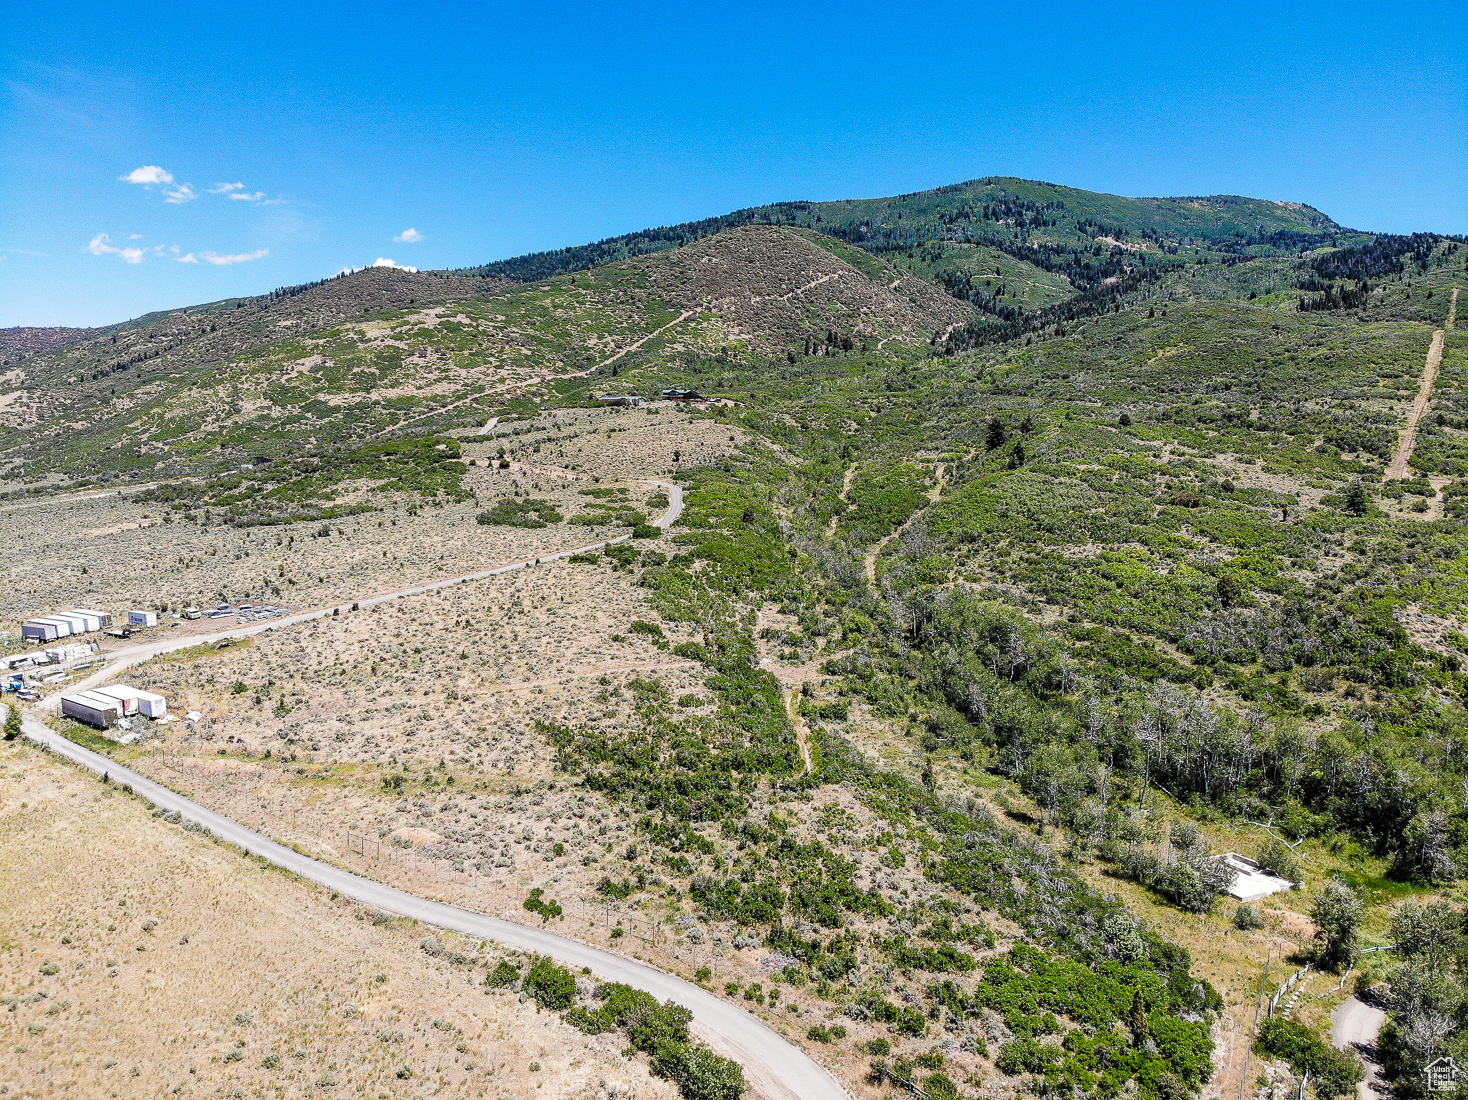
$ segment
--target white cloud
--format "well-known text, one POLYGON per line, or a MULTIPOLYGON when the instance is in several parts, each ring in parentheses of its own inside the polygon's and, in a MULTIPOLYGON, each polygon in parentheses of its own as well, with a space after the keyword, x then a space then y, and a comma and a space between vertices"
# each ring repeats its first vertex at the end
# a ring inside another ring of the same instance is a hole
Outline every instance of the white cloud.
POLYGON ((200 257, 210 264, 223 266, 252 261, 267 256, 269 252, 268 248, 248 253, 228 254, 223 255, 210 252, 200 253, 200 257))
POLYGON ((92 239, 87 247, 92 254, 100 256, 110 254, 119 255, 126 263, 137 264, 141 262, 146 250, 141 248, 131 247, 120 247, 112 245, 108 234, 102 232, 92 239))
POLYGON ((156 186, 166 187, 163 193, 166 202, 177 205, 190 201, 197 197, 192 185, 187 183, 175 183, 174 175, 162 167, 155 165, 142 166, 119 178, 123 182, 141 185, 151 189, 156 186))
POLYGON ((425 235, 415 229, 410 227, 392 238, 394 242, 401 243, 415 243, 425 239, 425 235))
POLYGON ((414 273, 418 270, 416 267, 400 264, 393 260, 388 258, 378 257, 371 266, 375 268, 389 268, 414 273))
POLYGON ((171 173, 159 166, 151 165, 137 168, 130 173, 119 178, 121 181, 148 186, 158 184, 170 184, 174 183, 174 177, 171 173))
POLYGON ((269 249, 260 249, 254 252, 234 254, 220 254, 210 251, 196 253, 191 252, 175 257, 176 262, 197 264, 202 261, 217 266, 223 266, 252 261, 269 255, 269 249))
POLYGON ((208 189, 208 193, 213 194, 223 195, 232 200, 244 201, 260 205, 278 205, 283 204, 288 200, 280 199, 267 199, 265 191, 246 192, 243 182, 220 182, 214 188, 208 189))

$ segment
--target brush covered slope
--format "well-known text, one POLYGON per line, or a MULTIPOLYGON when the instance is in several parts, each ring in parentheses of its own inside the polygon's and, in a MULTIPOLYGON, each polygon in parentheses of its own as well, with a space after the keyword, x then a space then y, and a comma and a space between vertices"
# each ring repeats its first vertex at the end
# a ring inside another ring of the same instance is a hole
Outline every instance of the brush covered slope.
POLYGON ((22 482, 63 471, 76 483, 211 474, 262 466, 248 481, 291 482, 284 496, 312 490, 319 480, 399 487, 404 468, 431 465, 443 449, 439 440, 406 457, 396 436, 476 425, 517 400, 522 410, 595 380, 605 385, 630 363, 728 356, 752 362, 841 335, 847 343, 920 345, 963 324, 972 311, 965 304, 855 249, 867 266, 859 270, 840 256, 841 244, 778 227, 748 227, 672 252, 527 286, 372 269, 259 301, 177 313, 25 362, 9 409, 13 430, 5 437, 9 479, 22 482))
MULTIPOLYGON (((269 829, 350 812, 406 852, 383 876, 435 873, 434 887, 583 900, 620 921, 578 918, 577 935, 639 935, 638 951, 701 975, 804 1041, 862 1096, 909 1084, 936 1096, 1069 1090, 1172 1098, 1240 1086, 1251 996, 1268 946, 1314 951, 1301 900, 1279 899, 1269 931, 1232 940, 1254 969, 1214 965, 1227 923, 1215 914, 1223 844, 1255 854, 1262 821, 1359 885, 1452 882, 1468 857, 1462 798, 1468 555, 1459 482, 1468 453, 1468 347, 1448 319, 1466 274, 1459 240, 1354 234, 1307 207, 1239 199, 1128 200, 1003 179, 893 199, 784 206, 412 283, 411 300, 255 342, 216 362, 157 355, 147 376, 70 390, 72 405, 3 439, 12 478, 163 482, 130 507, 160 510, 222 586, 329 572, 332 555, 391 562, 399 584, 416 566, 373 540, 443 538, 422 576, 487 530, 524 540, 526 560, 583 524, 639 537, 492 590, 443 596, 433 636, 385 611, 340 618, 303 637, 161 663, 149 674, 214 711, 230 740, 179 747, 239 781, 199 789, 269 829), (1383 479, 1439 328, 1442 364, 1406 479, 1383 479), (703 409, 598 410, 593 395, 691 386, 721 400, 703 409), (644 523, 662 503, 634 478, 676 476, 688 510, 662 539, 644 523), (427 695, 375 682, 384 667, 453 679, 427 695), (308 534, 291 520, 355 514, 308 534)), ((55 379, 88 342, 21 365, 55 379)))

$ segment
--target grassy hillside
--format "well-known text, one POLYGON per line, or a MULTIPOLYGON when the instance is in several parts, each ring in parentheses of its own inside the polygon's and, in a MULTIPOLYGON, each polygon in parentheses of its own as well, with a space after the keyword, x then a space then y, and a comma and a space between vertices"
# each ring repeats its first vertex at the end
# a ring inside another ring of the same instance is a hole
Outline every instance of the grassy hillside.
POLYGON ((591 388, 617 388, 620 371, 639 362, 771 361, 808 353, 812 346, 919 346, 964 324, 972 310, 924 281, 842 242, 772 227, 747 227, 666 255, 641 258, 529 285, 369 271, 261 300, 175 311, 24 362, 9 411, 12 425, 0 453, 13 483, 63 471, 74 483, 226 474, 239 494, 264 483, 294 499, 304 490, 280 486, 279 458, 303 459, 313 470, 312 493, 330 485, 399 484, 397 466, 369 478, 355 451, 395 437, 482 425, 486 419, 591 388))

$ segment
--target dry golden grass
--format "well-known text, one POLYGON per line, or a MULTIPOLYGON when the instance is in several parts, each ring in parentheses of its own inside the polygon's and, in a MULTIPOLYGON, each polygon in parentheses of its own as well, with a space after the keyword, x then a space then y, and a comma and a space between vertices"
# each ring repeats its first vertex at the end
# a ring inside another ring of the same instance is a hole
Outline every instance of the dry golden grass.
MULTIPOLYGON (((625 533, 625 529, 564 523, 538 529, 478 525, 475 514, 501 497, 523 494, 554 501, 569 520, 592 501, 579 490, 595 486, 628 488, 630 501, 654 517, 662 510, 644 503, 655 490, 640 479, 673 475, 679 467, 713 461, 735 450, 743 431, 672 406, 650 410, 584 409, 547 413, 533 421, 502 426, 497 435, 465 438, 466 484, 479 500, 433 508, 412 497, 373 498, 381 510, 333 519, 325 525, 306 523, 275 527, 201 526, 168 516, 155 504, 139 504, 114 496, 0 507, 0 539, 25 550, 8 561, 7 583, 0 596, 0 631, 18 636, 20 620, 79 606, 122 612, 131 607, 212 607, 221 602, 271 603, 301 610, 544 555, 625 533), (514 459, 505 471, 486 464, 503 449, 514 459)), ((165 614, 160 632, 200 632, 235 623, 233 619, 173 625, 165 614)))
POLYGON ((19 1097, 66 1089, 69 1096, 263 1096, 336 1095, 590 1098, 600 1096, 672 1097, 677 1090, 621 1057, 616 1035, 590 1038, 507 992, 482 989, 483 970, 500 956, 494 949, 400 920, 377 926, 370 912, 252 861, 210 840, 150 817, 144 804, 22 745, 6 744, 0 753, 0 983, 14 1000, 1 1018, 0 1082, 19 1097), (429 933, 480 959, 478 966, 453 966, 426 955, 419 943, 429 933))

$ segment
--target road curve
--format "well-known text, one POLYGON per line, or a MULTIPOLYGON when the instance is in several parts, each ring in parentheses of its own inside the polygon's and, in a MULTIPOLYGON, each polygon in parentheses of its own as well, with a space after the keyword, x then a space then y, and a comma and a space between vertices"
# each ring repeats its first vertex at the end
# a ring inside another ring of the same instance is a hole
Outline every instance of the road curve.
POLYGON ((28 715, 21 724, 25 737, 88 769, 130 786, 137 795, 208 828, 214 835, 295 874, 368 905, 477 938, 494 940, 511 948, 541 953, 574 968, 588 967, 601 980, 623 982, 685 1007, 694 1013, 693 1030, 701 1040, 740 1063, 755 1091, 771 1100, 849 1100, 849 1096, 827 1071, 763 1022, 697 986, 653 967, 557 934, 412 895, 294 851, 98 753, 71 742, 28 715))
MULTIPOLYGON (((619 544, 632 537, 628 534, 514 563, 344 602, 291 615, 201 635, 190 635, 153 641, 112 651, 103 655, 107 663, 100 670, 83 680, 66 686, 65 693, 80 691, 104 684, 125 670, 165 653, 192 646, 213 644, 223 640, 242 638, 349 611, 355 602, 362 609, 405 597, 427 593, 470 581, 483 579, 619 544)), ((684 497, 681 487, 668 482, 650 480, 645 483, 662 489, 669 495, 669 505, 663 514, 651 524, 665 531, 675 523, 684 510, 684 497)), ((39 709, 53 711, 59 708, 60 691, 38 704, 39 709)))

